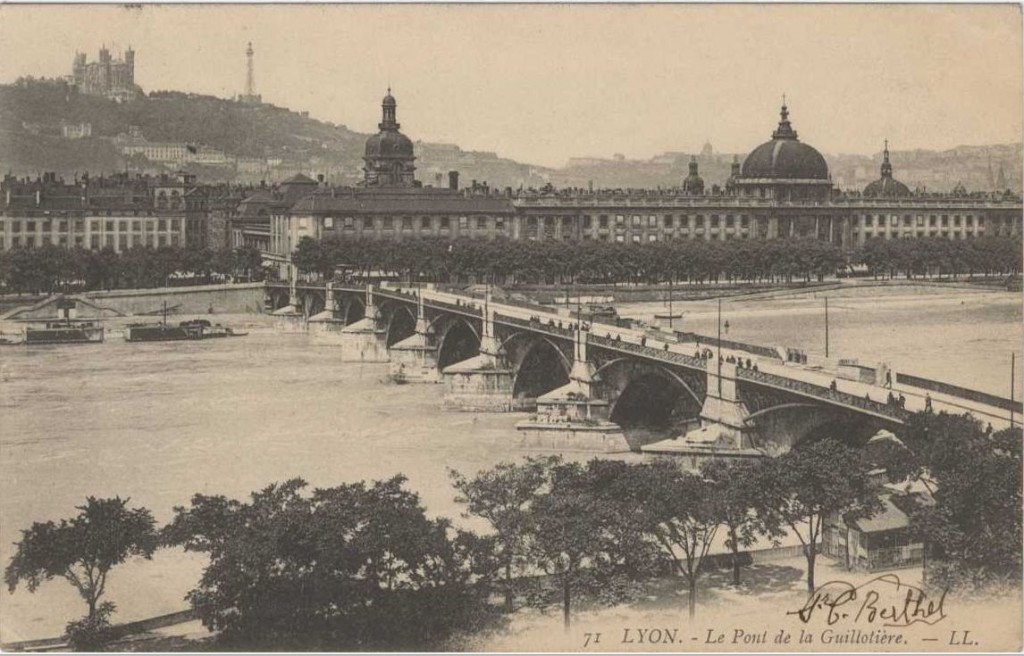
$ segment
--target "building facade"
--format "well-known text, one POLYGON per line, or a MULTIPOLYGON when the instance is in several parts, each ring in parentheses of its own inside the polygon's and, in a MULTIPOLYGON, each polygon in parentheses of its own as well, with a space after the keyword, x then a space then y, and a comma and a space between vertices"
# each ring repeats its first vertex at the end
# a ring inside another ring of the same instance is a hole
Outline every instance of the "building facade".
POLYGON ((95 178, 86 175, 69 183, 51 173, 33 179, 6 176, 0 186, 3 201, 0 207, 0 244, 3 250, 40 247, 48 245, 93 250, 108 248, 120 252, 136 247, 185 246, 188 238, 186 196, 196 183, 188 174, 155 178, 139 176, 132 178, 125 175, 95 178))
POLYGON ((364 185, 352 188, 304 187, 300 198, 293 204, 280 195, 266 209, 273 221, 250 224, 248 241, 239 233, 237 245, 259 243, 285 276, 291 253, 303 237, 406 239, 427 237, 579 241, 586 240, 639 243, 679 240, 726 241, 736 239, 814 238, 851 250, 872 238, 922 238, 969 239, 985 235, 1012 237, 1021 234, 1022 206, 1020 197, 995 193, 912 194, 894 175, 886 148, 879 179, 857 193, 839 192, 834 188, 826 161, 816 149, 800 141, 784 104, 771 139, 753 150, 742 163, 735 159, 725 188, 706 189, 695 159, 690 160, 688 174, 677 188, 650 190, 601 190, 585 189, 497 190, 475 181, 460 189, 456 172, 450 172, 448 187, 422 186, 414 178, 413 144, 398 131, 395 100, 389 91, 382 104, 381 131, 367 140, 364 185))

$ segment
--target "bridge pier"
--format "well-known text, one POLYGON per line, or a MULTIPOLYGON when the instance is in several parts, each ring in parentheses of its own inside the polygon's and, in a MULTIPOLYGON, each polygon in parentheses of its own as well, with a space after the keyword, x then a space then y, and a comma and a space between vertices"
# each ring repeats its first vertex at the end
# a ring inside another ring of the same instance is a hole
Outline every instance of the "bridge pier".
POLYGON ((513 394, 515 371, 508 366, 500 352, 499 344, 494 335, 494 312, 490 305, 488 296, 485 305, 479 355, 446 367, 442 372, 442 380, 445 386, 443 406, 450 411, 505 412, 517 410, 513 394))
POLYGON ((762 457, 767 454, 753 446, 752 428, 746 421, 750 414, 737 391, 736 376, 737 366, 731 363, 719 362, 712 358, 707 361, 707 391, 699 417, 700 426, 690 430, 683 436, 660 441, 640 447, 644 453, 667 454, 689 457, 691 466, 696 469, 705 461, 718 458, 739 458, 762 457))
POLYGON ((620 426, 609 420, 610 404, 595 395, 595 384, 594 365, 587 361, 587 331, 577 328, 573 363, 569 383, 537 398, 537 411, 532 418, 518 423, 516 427, 520 434, 520 445, 529 448, 590 451, 607 453, 629 451, 630 447, 620 426))
POLYGON ((301 332, 306 330, 306 318, 300 308, 301 303, 297 290, 297 270, 293 265, 289 265, 289 283, 288 304, 272 313, 275 318, 278 330, 282 332, 301 332))
POLYGON ((337 306, 332 282, 326 282, 326 297, 325 310, 309 318, 307 324, 312 340, 316 343, 326 345, 341 345, 343 341, 342 332, 346 326, 344 320, 337 318, 337 306))
POLYGON ((391 363, 390 374, 393 381, 400 383, 441 383, 441 377, 438 367, 438 356, 439 348, 433 342, 433 336, 430 332, 423 308, 422 297, 419 295, 417 305, 417 320, 414 334, 391 346, 389 354, 391 363))
POLYGON ((379 312, 373 302, 373 285, 367 285, 365 317, 343 328, 340 334, 340 343, 342 347, 341 360, 347 362, 370 362, 379 363, 388 362, 387 333, 385 329, 379 326, 379 312))

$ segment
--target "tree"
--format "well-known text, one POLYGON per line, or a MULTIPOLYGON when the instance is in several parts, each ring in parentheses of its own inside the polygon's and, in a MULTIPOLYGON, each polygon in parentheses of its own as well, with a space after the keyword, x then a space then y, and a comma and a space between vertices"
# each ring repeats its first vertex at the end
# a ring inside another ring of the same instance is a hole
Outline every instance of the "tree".
POLYGON ((934 505, 922 507, 911 518, 927 543, 930 554, 954 570, 950 574, 956 577, 984 578, 990 574, 1018 576, 1021 569, 1020 545, 1022 540, 1021 503, 1021 430, 1017 428, 991 433, 983 430, 980 423, 968 415, 919 413, 911 418, 901 434, 917 466, 911 475, 929 486, 935 501, 934 505))
POLYGON ((466 504, 470 514, 485 518, 495 531, 498 550, 496 556, 503 565, 505 576, 505 605, 507 613, 514 611, 514 587, 513 574, 516 567, 522 564, 526 556, 528 540, 528 513, 531 505, 549 482, 552 467, 561 461, 555 457, 542 458, 527 458, 522 464, 502 463, 479 473, 471 480, 452 470, 448 471, 460 495, 456 501, 466 504))
POLYGON ((327 263, 325 252, 327 249, 321 241, 308 237, 303 237, 299 242, 295 250, 292 255, 292 263, 301 271, 307 273, 323 273, 327 263))
POLYGON ((628 505, 616 495, 628 467, 624 462, 594 460, 584 467, 577 463, 561 464, 553 468, 550 488, 534 500, 528 513, 530 532, 531 561, 553 578, 561 592, 564 627, 568 630, 571 622, 572 598, 574 590, 605 590, 605 600, 617 601, 630 593, 627 583, 649 575, 652 571, 651 551, 643 539, 635 513, 624 512, 628 505))
POLYGON ((814 591, 814 570, 818 543, 824 522, 829 516, 841 514, 849 518, 868 517, 881 509, 881 503, 868 484, 868 465, 859 452, 833 439, 824 439, 807 444, 801 444, 777 458, 764 461, 753 484, 762 491, 759 512, 769 520, 788 527, 801 543, 807 562, 807 584, 809 593, 814 591))
POLYGON ((661 460, 650 464, 634 465, 626 484, 645 501, 639 510, 642 530, 672 562, 674 567, 686 580, 688 587, 688 611, 691 618, 695 616, 698 580, 703 572, 705 560, 724 517, 719 490, 699 476, 682 470, 677 463, 670 460, 661 460))
POLYGON ((11 593, 24 581, 29 591, 34 592, 42 582, 57 577, 63 578, 72 584, 88 605, 88 618, 94 618, 101 609, 100 605, 110 569, 132 556, 151 557, 157 545, 155 522, 150 511, 144 508, 128 509, 128 499, 99 499, 90 496, 76 517, 55 522, 34 523, 31 528, 22 531, 22 539, 16 543, 17 551, 5 570, 5 581, 11 593))
POLYGON ((398 650, 438 648, 453 632, 483 627, 492 617, 487 599, 494 569, 490 543, 469 533, 454 531, 446 519, 428 519, 417 495, 404 489, 405 478, 398 476, 384 481, 352 483, 305 493, 306 483, 298 478, 252 493, 247 503, 216 496, 194 495, 190 508, 175 508, 175 517, 164 533, 166 542, 209 554, 210 560, 198 586, 187 595, 205 626, 220 632, 223 642, 235 647, 348 650, 398 650))
POLYGON ((757 479, 757 470, 762 464, 758 461, 729 461, 716 459, 708 462, 702 470, 702 477, 713 489, 718 501, 721 521, 728 533, 726 544, 732 553, 733 584, 739 587, 741 567, 740 549, 752 547, 759 535, 776 539, 782 536, 781 526, 775 521, 778 517, 770 514, 759 515, 757 511, 762 493, 754 483, 757 479))
POLYGON ((246 273, 247 278, 251 281, 258 275, 262 274, 262 266, 263 268, 262 256, 258 248, 250 245, 238 248, 235 252, 235 258, 238 268, 246 273))

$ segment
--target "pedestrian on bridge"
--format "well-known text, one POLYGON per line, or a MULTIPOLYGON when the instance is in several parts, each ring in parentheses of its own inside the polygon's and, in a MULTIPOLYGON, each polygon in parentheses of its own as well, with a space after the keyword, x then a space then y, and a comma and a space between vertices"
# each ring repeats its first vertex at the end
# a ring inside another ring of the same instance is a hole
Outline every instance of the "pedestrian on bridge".
POLYGON ((932 400, 929 393, 926 393, 925 402, 925 412, 931 413, 933 410, 932 404, 932 400))

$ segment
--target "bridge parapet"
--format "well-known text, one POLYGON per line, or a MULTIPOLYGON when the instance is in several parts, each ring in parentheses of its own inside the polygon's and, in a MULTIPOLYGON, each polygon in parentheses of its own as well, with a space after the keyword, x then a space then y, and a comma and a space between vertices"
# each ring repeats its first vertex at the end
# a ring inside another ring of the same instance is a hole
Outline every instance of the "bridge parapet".
POLYGON ((913 413, 907 410, 839 391, 834 391, 829 388, 761 371, 755 371, 751 369, 737 369, 736 374, 738 379, 744 380, 798 393, 802 395, 814 397, 835 404, 851 407, 896 421, 901 423, 908 419, 913 413))
POLYGON ((896 372, 896 383, 915 387, 985 404, 992 407, 1024 414, 1024 403, 995 395, 913 375, 896 372))
POLYGON ((650 359, 706 371, 706 365, 704 360, 683 354, 606 337, 602 337, 591 333, 588 338, 588 342, 595 346, 643 356, 650 359))
MULTIPOLYGON (((528 320, 499 313, 495 313, 495 321, 524 328, 534 331, 542 332, 568 339, 574 339, 574 331, 570 328, 561 327, 540 321, 536 320, 528 320)), ((593 334, 588 338, 588 342, 593 340, 593 334)))
POLYGON ((716 347, 720 345, 724 348, 751 353, 752 354, 781 361, 782 360, 777 349, 769 346, 751 344, 725 339, 720 340, 715 337, 702 335, 697 333, 680 331, 674 331, 677 339, 681 342, 696 342, 709 347, 716 347))
MULTIPOLYGON (((445 310, 458 313, 467 314, 476 317, 482 317, 483 312, 481 308, 467 304, 462 305, 424 296, 423 303, 425 307, 445 310)), ((418 303, 418 296, 417 292, 394 289, 383 290, 375 289, 374 294, 375 296, 412 303, 414 304, 418 303)))

